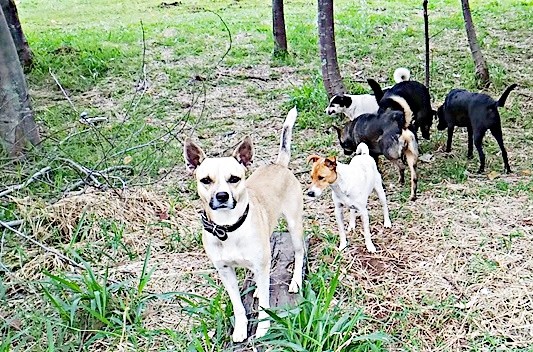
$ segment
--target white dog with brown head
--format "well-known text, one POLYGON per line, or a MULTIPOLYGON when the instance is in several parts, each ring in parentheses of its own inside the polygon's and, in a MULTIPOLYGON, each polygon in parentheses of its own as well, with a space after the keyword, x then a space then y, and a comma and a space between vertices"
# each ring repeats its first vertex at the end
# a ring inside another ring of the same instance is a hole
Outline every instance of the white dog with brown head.
MULTIPOLYGON (((235 325, 232 338, 234 342, 244 341, 247 337, 247 322, 246 313, 241 300, 237 279, 234 268, 243 267, 253 271, 257 288, 255 293, 260 309, 270 307, 270 271, 271 261, 270 238, 281 214, 286 219, 295 252, 295 262, 293 275, 288 292, 297 292, 302 285, 304 248, 303 241, 303 198, 300 183, 288 168, 290 153, 292 130, 297 114, 295 107, 288 114, 283 127, 278 158, 274 164, 259 167, 249 178, 245 179, 246 168, 252 163, 253 153, 253 145, 250 137, 246 137, 235 150, 232 157, 208 158, 198 145, 187 139, 184 145, 184 156, 189 170, 194 172, 197 182, 198 193, 203 205, 202 221, 203 225, 203 244, 207 254, 216 268, 232 302, 235 318, 235 325)), ((255 337, 265 336, 270 324, 267 312, 261 309, 258 316, 259 321, 255 337)))
POLYGON ((357 155, 352 158, 350 164, 343 164, 337 161, 336 156, 324 157, 313 155, 308 156, 308 162, 312 162, 311 179, 311 185, 308 190, 307 195, 312 198, 318 198, 328 186, 332 188, 332 196, 335 208, 335 215, 339 230, 340 239, 339 250, 344 249, 347 245, 346 231, 344 226, 343 207, 349 207, 350 213, 349 232, 355 229, 355 222, 356 212, 360 214, 362 219, 365 244, 368 252, 377 252, 371 238, 368 209, 367 209, 368 199, 372 191, 375 190, 383 207, 384 227, 391 228, 391 223, 385 194, 382 184, 382 178, 373 159, 369 154, 368 146, 361 142, 357 148, 357 155))

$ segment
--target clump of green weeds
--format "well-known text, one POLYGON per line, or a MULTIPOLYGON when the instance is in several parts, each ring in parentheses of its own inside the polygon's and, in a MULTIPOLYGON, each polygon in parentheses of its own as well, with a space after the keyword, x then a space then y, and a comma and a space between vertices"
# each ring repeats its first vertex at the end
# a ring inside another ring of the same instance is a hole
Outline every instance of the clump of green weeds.
POLYGON ((327 272, 327 269, 322 269, 319 273, 312 275, 309 282, 304 284, 302 300, 296 307, 288 310, 272 309, 266 311, 274 322, 271 327, 269 332, 262 341, 266 346, 276 346, 284 350, 307 352, 308 351, 384 351, 383 345, 389 341, 388 335, 379 332, 370 334, 358 335, 357 331, 366 319, 360 308, 348 311, 342 307, 335 297, 336 290, 339 284, 339 269, 335 273, 327 272))
POLYGON ((87 347, 99 339, 107 337, 117 337, 126 336, 135 338, 135 334, 130 334, 131 331, 141 327, 142 315, 145 305, 152 295, 145 292, 145 288, 154 270, 148 270, 147 266, 150 250, 148 249, 144 262, 140 278, 137 284, 133 287, 124 282, 117 282, 110 279, 106 268, 103 276, 99 276, 88 263, 78 258, 86 270, 79 274, 54 274, 44 271, 48 279, 40 284, 46 301, 50 302, 55 311, 59 316, 63 324, 74 333, 84 331, 86 339, 83 345, 87 347))

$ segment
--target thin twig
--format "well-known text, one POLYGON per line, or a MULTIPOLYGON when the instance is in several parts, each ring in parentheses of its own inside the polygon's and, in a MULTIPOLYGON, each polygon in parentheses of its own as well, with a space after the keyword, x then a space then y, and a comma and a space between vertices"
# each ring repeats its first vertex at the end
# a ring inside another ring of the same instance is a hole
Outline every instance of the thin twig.
MULTIPOLYGON (((9 226, 14 227, 16 227, 22 225, 24 222, 24 220, 14 220, 12 221, 11 221, 3 222, 9 226)), ((3 225, 0 225, 0 227, 3 227, 3 225)))
POLYGON ((58 160, 63 161, 71 165, 71 166, 75 168, 82 173, 86 175, 86 179, 90 178, 95 186, 95 187, 100 188, 102 185, 95 176, 95 171, 92 170, 87 168, 72 160, 67 158, 58 158, 58 160))
POLYGON ((77 114, 78 112, 78 111, 70 98, 59 81, 58 79, 52 71, 50 67, 49 70, 49 72, 52 77, 57 85, 60 89, 67 100, 73 109, 77 114))
POLYGON ((0 226, 4 227, 19 236, 31 242, 46 251, 52 253, 63 260, 67 262, 71 265, 81 269, 85 270, 85 267, 66 256, 55 249, 49 247, 30 237, 19 231, 11 226, 6 222, 0 221, 0 226))
POLYGON ((48 166, 43 168, 34 174, 24 182, 21 184, 13 185, 9 187, 7 187, 4 191, 0 192, 0 197, 4 196, 13 192, 21 189, 24 188, 34 181, 39 177, 45 174, 51 170, 51 167, 48 166))

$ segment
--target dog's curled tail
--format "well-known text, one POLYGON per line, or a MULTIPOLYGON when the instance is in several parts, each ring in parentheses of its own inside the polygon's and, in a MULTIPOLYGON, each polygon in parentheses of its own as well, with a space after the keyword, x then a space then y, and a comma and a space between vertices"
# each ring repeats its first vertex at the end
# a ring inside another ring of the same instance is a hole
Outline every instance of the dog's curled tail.
POLYGON ((395 83, 399 83, 403 81, 409 81, 410 79, 410 73, 409 69, 401 67, 395 70, 393 76, 395 83))
POLYGON ((400 106, 404 113, 405 123, 403 127, 405 129, 407 129, 411 123, 413 119, 413 112, 410 107, 406 100, 402 97, 395 95, 393 95, 388 98, 395 103, 400 106))
POLYGON ((359 143, 356 150, 356 155, 369 155, 369 150, 368 146, 364 143, 359 143))
POLYGON ((517 84, 512 84, 504 91, 500 98, 497 102, 497 106, 499 107, 503 107, 511 91, 517 87, 517 84))
POLYGON ((284 122, 280 140, 280 146, 279 153, 277 159, 275 163, 284 167, 288 167, 290 159, 291 152, 290 151, 291 148, 292 130, 297 117, 297 110, 294 106, 289 112, 284 122))

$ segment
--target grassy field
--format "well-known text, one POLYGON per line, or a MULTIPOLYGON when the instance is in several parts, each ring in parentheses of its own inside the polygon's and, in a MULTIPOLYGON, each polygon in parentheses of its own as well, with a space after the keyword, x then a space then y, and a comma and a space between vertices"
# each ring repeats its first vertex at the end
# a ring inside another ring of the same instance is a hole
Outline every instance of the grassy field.
MULTIPOLYGON (((45 165, 52 170, 28 186, 0 199, 0 220, 25 220, 19 230, 48 249, 3 228, 0 245, 0 351, 224 351, 230 339, 232 307, 200 243, 199 202, 192 179, 184 170, 181 141, 192 135, 212 156, 227 153, 248 133, 256 144, 255 167, 274 160, 282 121, 292 105, 299 109, 291 165, 305 187, 309 180, 306 158, 309 154, 342 154, 335 136, 327 132, 331 124, 343 124, 342 118, 324 115, 327 99, 321 80, 315 2, 307 0, 286 1, 285 10, 290 56, 274 59, 269 2, 223 0, 193 1, 20 0, 18 4, 20 18, 37 63, 28 78, 33 104, 44 141, 21 163, 13 164, 0 154, 0 192, 9 185, 22 183, 45 165), (81 116, 107 118, 93 127, 79 122, 81 116), (50 248, 69 257, 78 264, 60 259, 50 248), (90 176, 80 166, 101 172, 90 176)), ((466 159, 466 131, 457 130, 451 154, 443 153, 446 135, 433 127, 431 141, 421 141, 420 148, 428 161, 419 163, 419 200, 409 203, 409 188, 396 184, 396 170, 386 161, 381 162, 393 227, 383 230, 381 208, 375 195, 368 206, 377 254, 366 253, 360 226, 349 237, 350 246, 340 254, 336 249, 339 242, 329 193, 319 201, 305 204, 304 228, 310 240, 308 273, 300 306, 287 312, 273 311, 272 329, 264 339, 241 345, 243 352, 262 346, 271 351, 533 351, 533 136, 532 49, 533 3, 529 0, 476 1, 471 2, 473 16, 493 83, 487 93, 497 98, 511 82, 519 85, 500 111, 512 173, 505 176, 499 148, 490 134, 484 140, 487 173, 477 176, 478 158, 466 159)), ((391 85, 394 68, 408 66, 414 79, 424 82, 424 58, 422 1, 335 1, 336 42, 341 72, 350 93, 368 92, 366 77, 391 85)), ((429 1, 431 48, 431 90, 433 108, 437 108, 452 87, 476 89, 459 1, 429 1)))

